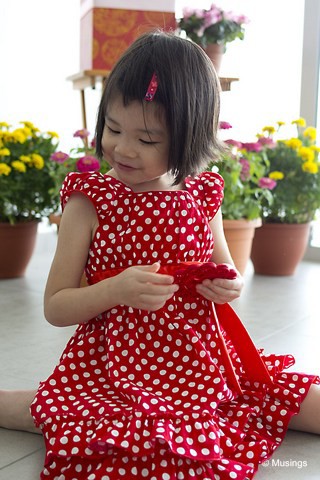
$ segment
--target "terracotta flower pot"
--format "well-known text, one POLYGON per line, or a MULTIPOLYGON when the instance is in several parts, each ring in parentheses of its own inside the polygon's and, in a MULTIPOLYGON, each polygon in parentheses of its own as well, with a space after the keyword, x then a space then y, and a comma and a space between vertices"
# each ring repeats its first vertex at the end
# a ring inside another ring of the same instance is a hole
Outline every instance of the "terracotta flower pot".
POLYGON ((0 223, 0 279, 20 277, 24 275, 28 264, 33 253, 36 241, 38 222, 32 221, 33 222, 20 223, 13 225, 6 223, 0 223))
POLYGON ((310 228, 310 223, 302 224, 287 224, 267 223, 262 226, 256 234, 252 245, 251 258, 254 268, 256 274, 266 275, 283 276, 293 275, 299 263, 303 257, 308 243, 310 228))
POLYGON ((210 58, 217 73, 218 74, 219 74, 221 67, 222 60, 224 52, 224 46, 219 44, 208 44, 206 48, 204 49, 209 58, 210 58))
POLYGON ((257 228, 261 226, 262 223, 260 218, 253 220, 223 220, 224 231, 225 235, 231 255, 234 261, 235 265, 239 272, 243 275, 247 266, 250 257, 252 242, 257 228))

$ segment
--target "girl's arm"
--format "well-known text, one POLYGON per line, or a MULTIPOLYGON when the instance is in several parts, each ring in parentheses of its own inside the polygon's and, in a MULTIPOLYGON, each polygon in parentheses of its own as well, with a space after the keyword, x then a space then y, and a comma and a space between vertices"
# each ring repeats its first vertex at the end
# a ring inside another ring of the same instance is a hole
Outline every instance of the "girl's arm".
MULTIPOLYGON (((216 303, 228 303, 240 296, 243 285, 243 279, 239 271, 237 277, 233 280, 223 279, 205 280, 196 287, 198 292, 204 296, 207 299, 216 303)), ((213 233, 215 244, 211 260, 217 264, 223 263, 227 263, 231 265, 235 268, 224 234, 221 210, 220 208, 219 210, 213 219, 210 223, 210 227, 213 233)))
POLYGON ((64 210, 61 220, 56 251, 49 274, 45 291, 44 302, 44 308, 45 316, 49 323, 58 326, 74 325, 85 322, 105 311, 120 304, 148 310, 158 310, 174 293, 178 287, 173 284, 173 276, 156 274, 161 265, 157 264, 145 266, 131 267, 114 277, 106 279, 94 285, 80 288, 80 282, 85 266, 91 241, 98 225, 98 221, 94 207, 88 199, 82 193, 73 193, 64 210))

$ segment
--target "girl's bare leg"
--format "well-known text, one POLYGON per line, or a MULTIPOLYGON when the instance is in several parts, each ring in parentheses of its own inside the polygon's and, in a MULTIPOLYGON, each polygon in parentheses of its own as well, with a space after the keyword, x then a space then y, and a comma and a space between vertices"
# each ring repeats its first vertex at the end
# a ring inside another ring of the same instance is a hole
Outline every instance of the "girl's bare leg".
POLYGON ((10 429, 26 431, 39 434, 41 433, 40 429, 36 428, 30 413, 30 405, 34 398, 36 391, 34 390, 16 390, 12 391, 4 390, 0 390, 0 427, 10 429))
POLYGON ((290 429, 302 431, 316 434, 320 434, 320 386, 316 385, 312 385, 305 399, 302 403, 300 412, 292 418, 289 424, 290 429))

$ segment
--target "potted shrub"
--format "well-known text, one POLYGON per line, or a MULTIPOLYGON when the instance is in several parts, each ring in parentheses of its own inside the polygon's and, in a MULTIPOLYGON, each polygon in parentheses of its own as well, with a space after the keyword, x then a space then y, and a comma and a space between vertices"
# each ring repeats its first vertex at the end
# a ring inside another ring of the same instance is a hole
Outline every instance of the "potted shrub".
MULTIPOLYGON (((220 173, 225 183, 222 211, 225 235, 233 258, 239 271, 244 273, 251 251, 251 246, 255 231, 261 224, 262 204, 272 204, 272 190, 277 183, 265 175, 268 170, 268 159, 266 155, 266 149, 265 142, 259 140, 255 142, 246 143, 230 139, 225 141, 226 147, 224 153, 220 156, 218 161, 214 161, 209 164, 208 169, 220 173)), ((220 128, 225 129, 232 128, 228 122, 220 122, 220 128)))
POLYGON ((222 57, 225 52, 227 43, 233 42, 237 38, 241 40, 244 38, 244 25, 248 23, 248 19, 246 16, 237 14, 231 11, 225 11, 213 3, 209 9, 203 9, 188 7, 184 7, 182 16, 178 21, 178 28, 181 35, 182 31, 186 36, 203 48, 212 60, 218 73, 222 57))
POLYGON ((5 122, 0 122, 0 278, 8 278, 22 276, 31 257, 35 243, 38 223, 42 217, 57 209, 59 198, 53 192, 55 185, 52 163, 50 159, 51 154, 56 150, 58 142, 58 135, 54 132, 42 132, 29 121, 23 121, 15 128, 5 122))
POLYGON ((252 259, 256 273, 271 275, 290 275, 294 273, 298 264, 303 257, 308 242, 311 222, 314 218, 316 210, 320 207, 320 177, 319 148, 316 144, 316 129, 306 125, 305 119, 300 118, 291 122, 291 128, 294 128, 295 136, 290 133, 285 138, 282 133, 286 126, 284 122, 277 122, 277 128, 270 126, 263 127, 260 137, 261 141, 273 141, 275 147, 266 149, 269 164, 268 171, 268 177, 277 183, 273 191, 273 204, 263 202, 262 209, 263 226, 254 240, 252 250, 252 259), (259 256, 261 248, 263 249, 263 256, 259 256))

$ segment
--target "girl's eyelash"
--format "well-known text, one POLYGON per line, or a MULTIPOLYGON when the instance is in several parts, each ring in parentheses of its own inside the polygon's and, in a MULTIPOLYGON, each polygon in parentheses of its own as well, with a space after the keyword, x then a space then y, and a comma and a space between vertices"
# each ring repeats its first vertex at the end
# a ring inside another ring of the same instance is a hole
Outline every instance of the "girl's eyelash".
MULTIPOLYGON (((154 145, 158 143, 159 142, 154 141, 150 141, 141 139, 139 139, 140 142, 145 145, 154 145)), ((120 131, 114 129, 107 125, 106 126, 110 133, 115 134, 120 134, 120 131)))
POLYGON ((107 125, 107 127, 110 132, 115 134, 119 134, 120 132, 111 128, 111 127, 107 125))
POLYGON ((141 139, 140 138, 140 142, 143 144, 148 145, 154 145, 158 143, 159 142, 152 141, 148 141, 141 139))

